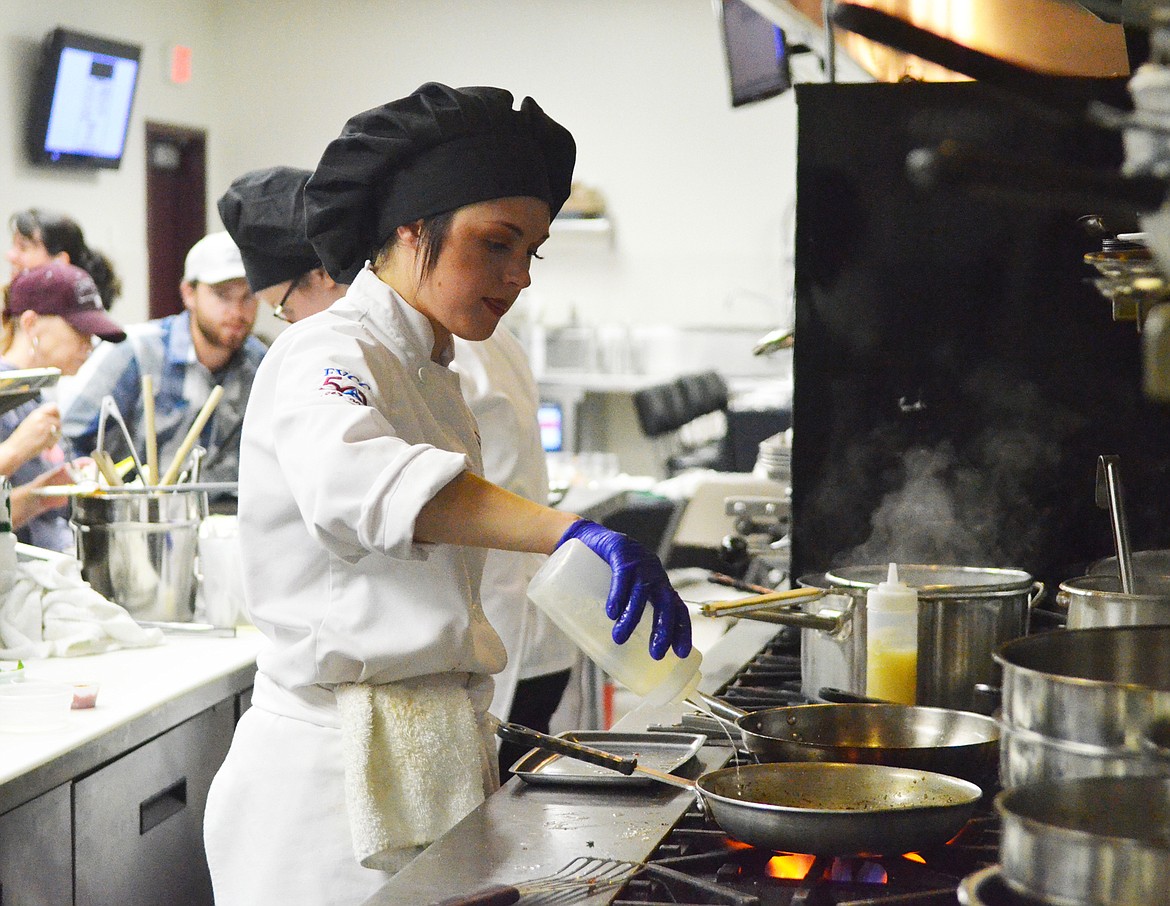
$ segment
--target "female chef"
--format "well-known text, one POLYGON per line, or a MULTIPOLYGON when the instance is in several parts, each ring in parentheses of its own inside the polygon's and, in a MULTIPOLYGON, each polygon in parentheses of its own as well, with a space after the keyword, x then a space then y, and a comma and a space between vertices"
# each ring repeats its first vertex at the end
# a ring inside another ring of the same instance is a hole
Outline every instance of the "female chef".
MULTIPOLYGON (((257 297, 272 306, 274 317, 292 323, 326 309, 349 289, 330 278, 305 233, 304 187, 313 172, 284 165, 250 171, 237 178, 216 203, 221 220, 239 249, 249 285, 257 297)), ((581 651, 527 597, 527 586, 546 558, 540 554, 489 549, 486 556, 480 588, 481 605, 507 651, 507 667, 495 676, 490 713, 547 733, 581 651)), ((547 467, 538 424, 539 390, 522 344, 502 323, 486 341, 467 341, 455 335, 451 367, 460 377, 462 394, 477 422, 486 479, 531 500, 547 502, 549 493, 547 467)), ((512 742, 500 744, 498 764, 501 780, 510 777, 509 769, 528 749, 512 742)))
POLYGON ((249 616, 265 635, 253 695, 208 798, 204 834, 217 904, 358 903, 492 791, 496 772, 490 720, 491 675, 504 667, 504 649, 480 607, 479 586, 486 548, 549 554, 570 537, 579 539, 608 561, 615 575, 606 607, 618 642, 627 640, 648 601, 654 609, 651 654, 689 653, 690 619, 658 560, 633 540, 598 525, 524 499, 484 480, 477 429, 450 368, 453 339, 486 340, 530 279, 530 264, 570 189, 576 147, 570 134, 528 97, 516 111, 510 92, 484 87, 457 89, 429 82, 409 96, 354 116, 326 150, 304 193, 308 235, 330 275, 351 288, 327 310, 292 325, 278 337, 257 374, 242 433, 239 518, 249 616))

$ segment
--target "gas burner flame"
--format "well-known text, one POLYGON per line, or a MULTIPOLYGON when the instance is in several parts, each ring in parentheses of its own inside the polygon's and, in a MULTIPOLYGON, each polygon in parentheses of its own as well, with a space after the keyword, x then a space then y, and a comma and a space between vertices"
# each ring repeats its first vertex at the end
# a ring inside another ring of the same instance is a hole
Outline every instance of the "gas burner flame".
MULTIPOLYGON (((876 856, 861 855, 853 857, 834 857, 823 875, 824 881, 884 885, 888 883, 888 873, 876 856)), ((765 866, 765 873, 768 877, 791 880, 818 880, 809 878, 809 873, 813 870, 817 860, 815 854, 781 853, 771 858, 765 866)), ((924 859, 916 853, 908 853, 905 858, 924 863, 924 859)))
POLYGON ((765 868, 766 875, 775 878, 797 880, 804 880, 816 860, 815 856, 807 854, 779 854, 769 860, 765 868))
POLYGON ((830 880, 835 881, 883 885, 887 883, 888 878, 886 870, 878 863, 865 857, 843 858, 834 859, 829 872, 830 880))

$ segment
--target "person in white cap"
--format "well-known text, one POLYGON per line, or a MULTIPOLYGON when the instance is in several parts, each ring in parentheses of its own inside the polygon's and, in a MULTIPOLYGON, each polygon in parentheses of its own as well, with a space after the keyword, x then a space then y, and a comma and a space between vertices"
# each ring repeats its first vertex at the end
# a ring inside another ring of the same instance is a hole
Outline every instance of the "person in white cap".
MULTIPOLYGON (((226 231, 202 237, 188 252, 180 289, 185 309, 182 313, 128 327, 126 343, 101 345, 78 374, 79 391, 63 413, 62 429, 78 453, 89 454, 95 447, 103 397, 112 396, 129 429, 141 460, 146 462, 142 376, 151 375, 154 392, 158 461, 165 466, 173 457, 215 385, 223 387, 223 395, 197 441, 206 451, 201 470, 202 480, 235 482, 238 477, 240 430, 253 378, 267 347, 251 334, 257 312, 257 300, 248 287, 239 249, 226 231)), ((108 426, 105 434, 106 448, 116 460, 128 455, 119 433, 108 426)))

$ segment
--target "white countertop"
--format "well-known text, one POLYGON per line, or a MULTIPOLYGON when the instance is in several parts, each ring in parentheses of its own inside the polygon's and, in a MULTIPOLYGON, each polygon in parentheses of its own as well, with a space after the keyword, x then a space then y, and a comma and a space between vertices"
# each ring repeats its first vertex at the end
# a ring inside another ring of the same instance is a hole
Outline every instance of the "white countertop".
POLYGON ((64 728, 34 732, 0 732, 0 786, 120 729, 172 701, 254 664, 263 636, 252 627, 240 627, 236 637, 190 637, 167 635, 163 644, 149 648, 120 650, 104 654, 71 658, 25 659, 26 680, 45 680, 61 682, 96 682, 100 684, 94 709, 70 710, 64 728))

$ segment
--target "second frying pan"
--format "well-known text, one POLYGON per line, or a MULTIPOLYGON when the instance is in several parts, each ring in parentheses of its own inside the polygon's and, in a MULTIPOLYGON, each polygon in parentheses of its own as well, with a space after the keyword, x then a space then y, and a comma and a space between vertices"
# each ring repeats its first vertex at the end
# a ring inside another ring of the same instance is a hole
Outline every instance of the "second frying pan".
POLYGON ((998 769, 1000 729, 996 719, 985 715, 950 709, 883 703, 818 704, 771 708, 747 714, 718 699, 703 695, 700 702, 721 719, 733 721, 741 734, 745 747, 762 762, 788 761, 865 763, 895 766, 938 772, 982 784, 995 780, 998 769))

